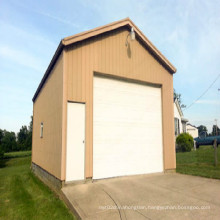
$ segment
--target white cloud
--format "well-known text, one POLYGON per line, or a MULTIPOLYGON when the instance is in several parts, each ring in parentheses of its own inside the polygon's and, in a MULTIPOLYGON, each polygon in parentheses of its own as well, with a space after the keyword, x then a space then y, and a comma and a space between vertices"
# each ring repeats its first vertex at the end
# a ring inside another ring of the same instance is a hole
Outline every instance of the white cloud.
MULTIPOLYGON (((39 14, 47 17, 62 23, 68 25, 78 28, 79 28, 79 25, 78 24, 71 21, 63 18, 59 16, 56 15, 56 16, 50 13, 46 12, 42 10, 37 10, 36 7, 29 8, 31 7, 27 5, 29 4, 24 4, 23 2, 19 1, 17 1, 16 4, 17 5, 25 9, 39 14)), ((71 3, 72 2, 67 2, 69 3, 65 5, 71 5, 71 3)), ((50 3, 57 3, 53 1, 53 2, 50 3)), ((43 7, 39 7, 37 8, 41 8, 43 7)), ((37 4, 39 4, 38 2, 37 4)), ((71 7, 73 6, 69 6, 71 7)))
POLYGON ((25 41, 27 46, 27 43, 31 43, 34 45, 38 44, 38 45, 42 44, 52 48, 56 47, 56 43, 53 40, 49 39, 48 38, 45 34, 38 32, 40 31, 33 28, 26 30, 26 28, 13 25, 9 23, 5 23, 1 21, 0 22, 1 28, 4 33, 4 35, 0 37, 4 40, 4 36, 7 36, 7 38, 13 37, 13 43, 17 43, 17 39, 19 39, 19 43, 21 44, 21 40, 25 41))
POLYGON ((37 71, 42 72, 44 71, 44 69, 40 59, 39 58, 34 56, 30 53, 24 52, 26 51, 17 50, 13 48, 11 48, 7 46, 1 46, 0 44, 0 57, 1 55, 4 60, 5 58, 20 65, 31 68, 37 71))

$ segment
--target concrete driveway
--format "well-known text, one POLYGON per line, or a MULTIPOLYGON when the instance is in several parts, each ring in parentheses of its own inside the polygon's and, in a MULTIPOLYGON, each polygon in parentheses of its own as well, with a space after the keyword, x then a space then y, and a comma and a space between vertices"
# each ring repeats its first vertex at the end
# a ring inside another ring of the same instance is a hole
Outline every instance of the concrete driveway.
POLYGON ((90 183, 68 186, 64 187, 62 190, 72 207, 82 219, 133 219, 216 219, 220 219, 220 181, 211 179, 186 175, 176 174, 156 174, 154 175, 144 175, 109 179, 96 181, 90 183))

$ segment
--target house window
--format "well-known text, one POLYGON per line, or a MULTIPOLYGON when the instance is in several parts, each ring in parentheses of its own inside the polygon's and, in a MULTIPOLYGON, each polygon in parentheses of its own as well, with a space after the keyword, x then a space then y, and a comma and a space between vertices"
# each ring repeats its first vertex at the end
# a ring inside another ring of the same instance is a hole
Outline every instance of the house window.
POLYGON ((174 118, 175 130, 175 136, 179 135, 180 133, 179 120, 178 118, 174 118))
POLYGON ((43 138, 43 122, 41 122, 40 131, 40 138, 43 138))

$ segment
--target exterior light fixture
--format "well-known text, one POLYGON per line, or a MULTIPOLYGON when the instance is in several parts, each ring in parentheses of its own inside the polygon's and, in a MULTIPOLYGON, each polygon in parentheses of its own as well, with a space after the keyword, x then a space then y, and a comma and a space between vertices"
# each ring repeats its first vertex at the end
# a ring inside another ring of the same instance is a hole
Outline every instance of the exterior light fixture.
POLYGON ((40 138, 43 138, 43 122, 41 122, 40 131, 40 138))
POLYGON ((135 34, 134 29, 135 28, 131 27, 131 31, 127 36, 125 45, 128 46, 128 40, 129 34, 131 39, 133 42, 135 39, 135 34))
POLYGON ((135 34, 133 26, 131 29, 130 36, 132 41, 135 40, 135 34))

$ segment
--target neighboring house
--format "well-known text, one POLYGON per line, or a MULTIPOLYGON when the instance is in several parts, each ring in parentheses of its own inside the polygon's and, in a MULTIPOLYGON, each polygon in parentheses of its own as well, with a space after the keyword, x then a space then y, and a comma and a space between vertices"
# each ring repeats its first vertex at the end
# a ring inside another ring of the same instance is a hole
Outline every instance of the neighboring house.
POLYGON ((176 161, 174 137, 173 106, 173 74, 177 71, 172 65, 143 34, 129 18, 100 27, 65 38, 61 41, 33 98, 33 129, 32 168, 36 174, 60 187, 63 183, 80 180, 106 178, 120 176, 161 172, 176 169, 176 161))
POLYGON ((198 137, 198 129, 194 126, 189 123, 187 123, 188 121, 188 119, 184 118, 184 116, 179 102, 177 98, 174 98, 174 121, 175 133, 175 137, 176 137, 181 133, 186 133, 186 132, 190 134, 194 138, 198 137))
POLYGON ((175 133, 175 137, 179 135, 181 133, 185 133, 186 131, 186 124, 188 121, 188 119, 184 118, 184 116, 179 102, 177 98, 174 98, 174 121, 175 133))
POLYGON ((199 135, 198 134, 198 130, 196 126, 192 125, 189 123, 187 123, 186 128, 187 133, 189 133, 193 138, 197 138, 199 135))

